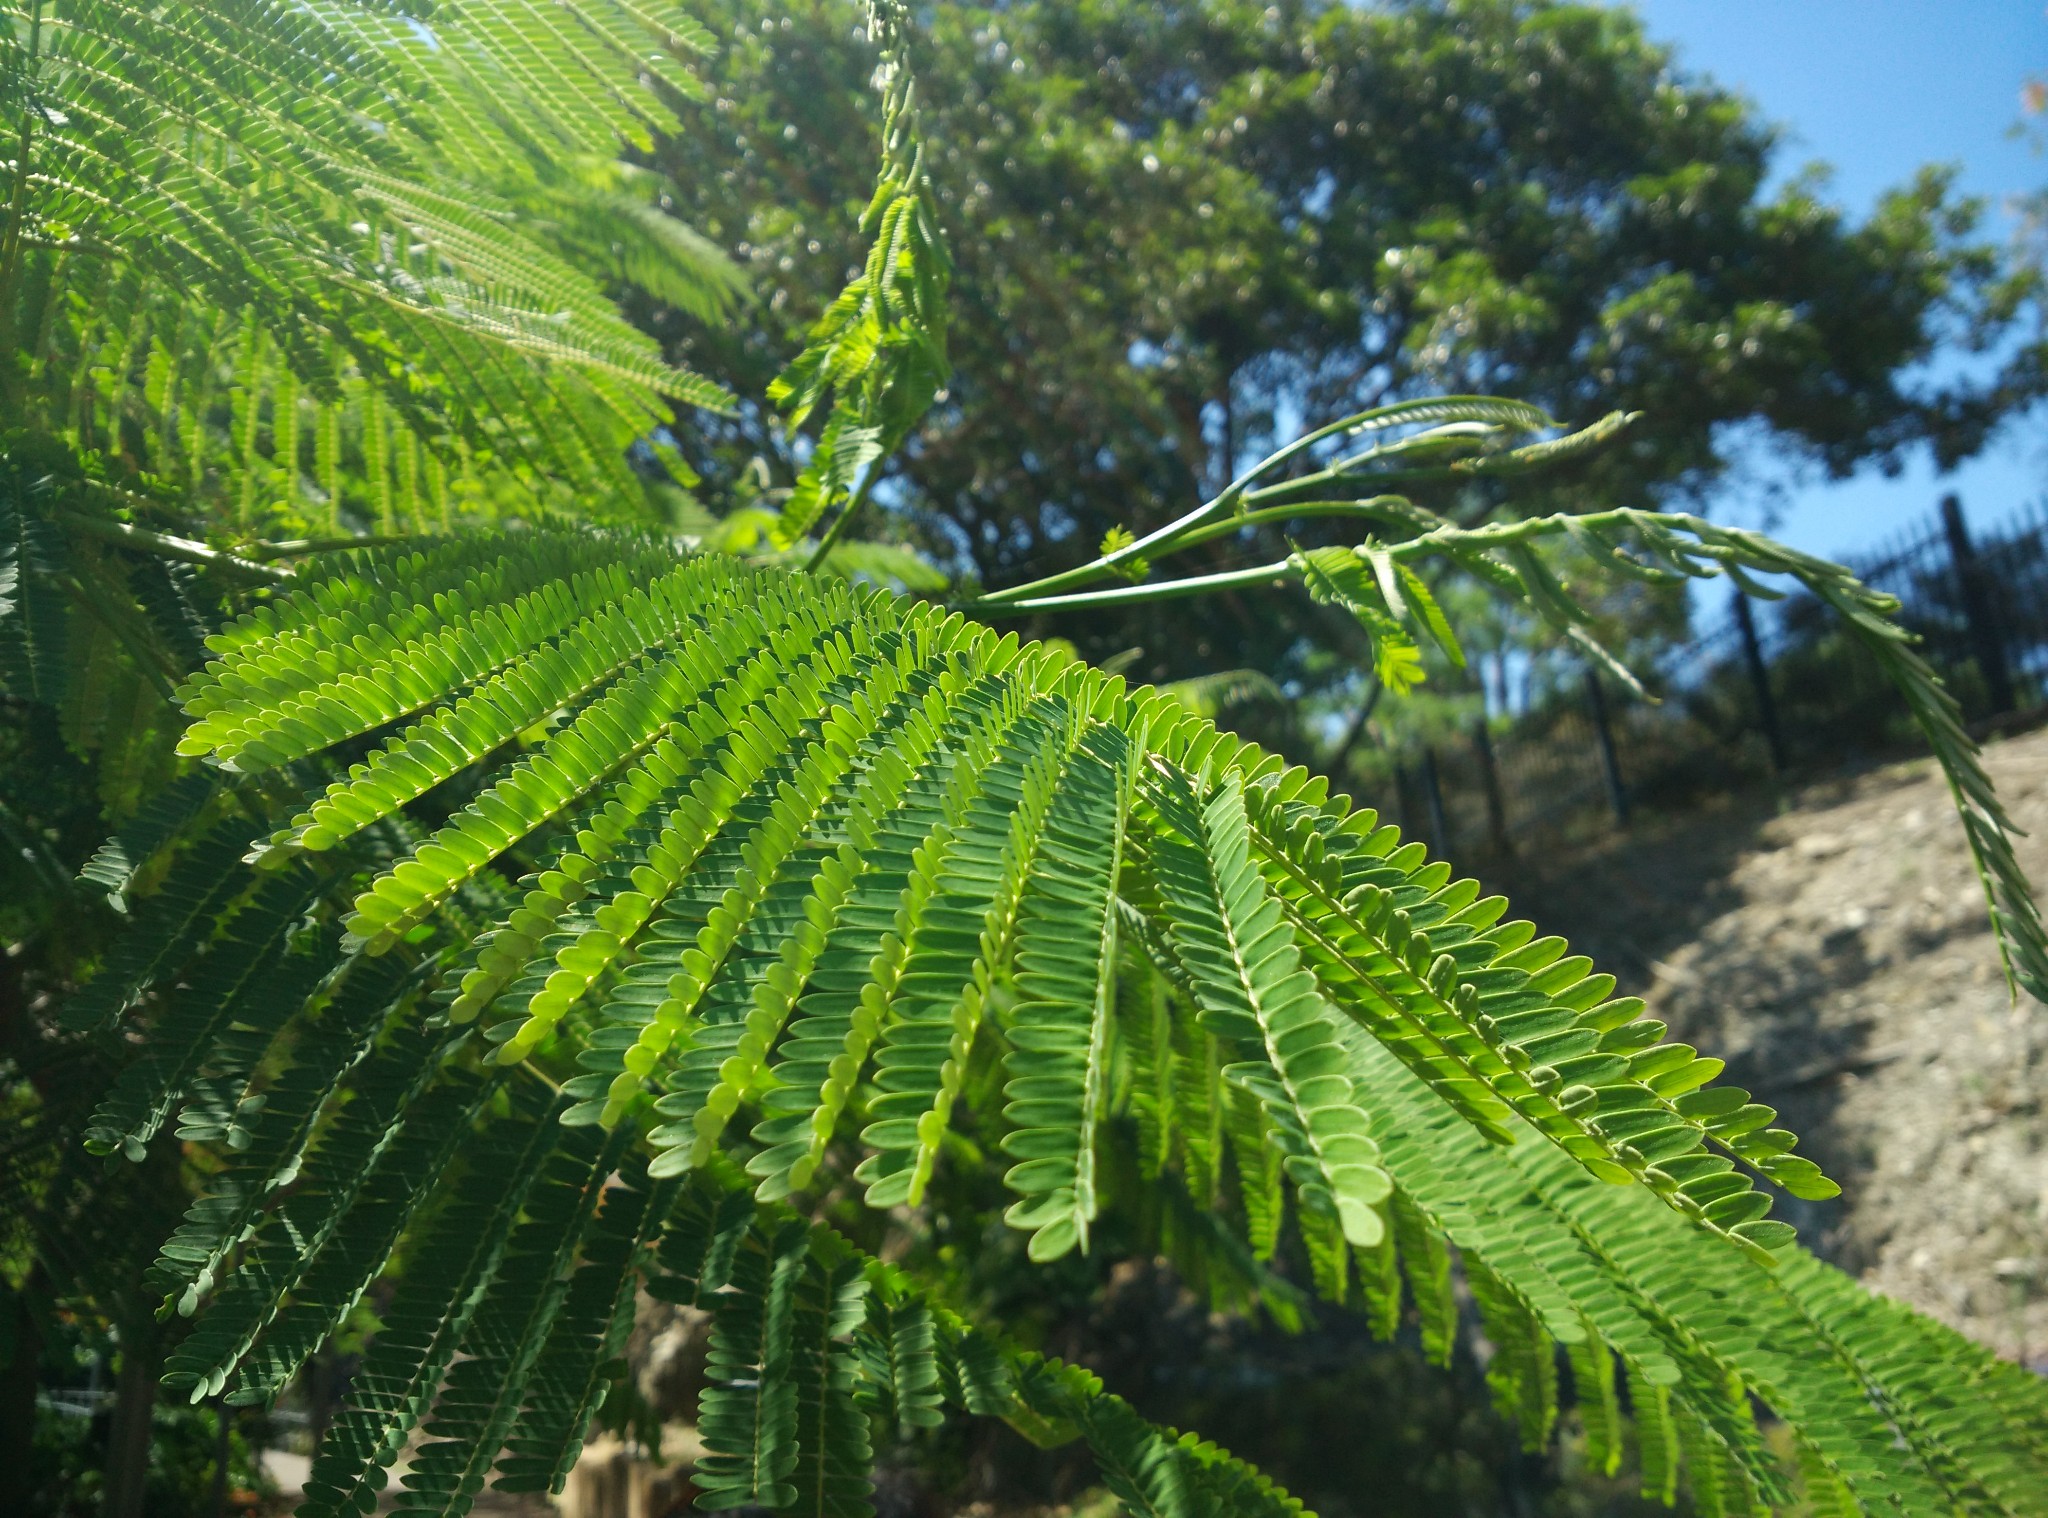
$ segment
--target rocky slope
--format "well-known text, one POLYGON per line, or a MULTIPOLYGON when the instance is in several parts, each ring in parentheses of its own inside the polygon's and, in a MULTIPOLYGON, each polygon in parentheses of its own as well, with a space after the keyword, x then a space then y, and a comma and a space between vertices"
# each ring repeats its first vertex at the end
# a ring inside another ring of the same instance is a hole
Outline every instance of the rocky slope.
MULTIPOLYGON (((2048 1368, 2048 1007, 2008 998, 1977 883, 1939 771, 1915 761, 1739 801, 1673 823, 1651 824, 1570 859, 1487 870, 1526 913, 1595 957, 1683 1038, 1729 1061, 1728 1077, 1750 1087, 1846 1189, 1841 1200, 1786 1209, 1811 1246, 1881 1290, 1906 1300, 2011 1356, 2048 1368)), ((2032 881, 2048 888, 2048 731, 1993 743, 1986 762, 2018 826, 2031 832, 2019 856, 2032 881)))

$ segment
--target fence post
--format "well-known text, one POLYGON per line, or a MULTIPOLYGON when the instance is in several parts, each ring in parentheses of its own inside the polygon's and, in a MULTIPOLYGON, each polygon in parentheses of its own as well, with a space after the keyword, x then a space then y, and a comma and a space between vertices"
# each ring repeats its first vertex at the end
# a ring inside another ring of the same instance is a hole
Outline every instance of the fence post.
POLYGON ((1773 774, 1782 774, 1787 767, 1785 749, 1777 711, 1748 596, 1739 590, 1733 593, 1733 613, 1739 631, 1745 662, 1755 695, 1759 722, 1766 740, 1773 774))
POLYGON ((1629 805, 1613 737, 1607 703, 1596 671, 1589 666, 1584 673, 1585 686, 1610 806, 1618 826, 1626 828, 1629 821, 1629 805))
POLYGON ((1437 859, 1447 857, 1449 852, 1448 828, 1437 764, 1433 746, 1425 744, 1422 749, 1422 777, 1427 818, 1431 833, 1431 851, 1437 859))
POLYGON ((1985 681, 1992 716, 2014 711, 2016 702, 2001 629, 1986 578, 1963 519, 1958 496, 1950 492, 1940 500, 1941 515, 1956 574, 1956 580, 1976 662, 1985 681))
POLYGON ((1513 854, 1513 845, 1508 830, 1502 789, 1495 755, 1486 721, 1483 716, 1473 723, 1473 744, 1479 767, 1486 810, 1490 843, 1496 853, 1505 857, 1513 854))

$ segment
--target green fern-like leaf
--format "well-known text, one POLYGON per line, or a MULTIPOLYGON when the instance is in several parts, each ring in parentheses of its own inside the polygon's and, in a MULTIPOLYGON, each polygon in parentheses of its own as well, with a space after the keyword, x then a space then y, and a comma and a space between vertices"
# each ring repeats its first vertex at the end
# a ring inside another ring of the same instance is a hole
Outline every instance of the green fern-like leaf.
POLYGON ((1347 1241, 1363 1249, 1377 1245, 1384 1229, 1376 1209, 1390 1189, 1337 1045, 1329 1011, 1318 998, 1314 977, 1302 969, 1279 905, 1267 892, 1250 855, 1250 832, 1240 788, 1229 781, 1202 807, 1181 776, 1165 770, 1149 791, 1167 829, 1159 835, 1154 864, 1169 911, 1171 936, 1211 1032, 1265 1056, 1223 1072, 1260 1097, 1288 1155, 1287 1168, 1307 1208, 1338 1216, 1347 1241))
POLYGON ((87 447, 129 425, 160 473, 179 476, 238 529, 264 518, 340 526, 344 507, 380 531, 446 525, 450 476, 469 507, 547 503, 580 486, 629 502, 638 494, 625 450, 660 417, 659 396, 720 405, 718 389, 671 366, 619 315, 588 265, 588 220, 607 207, 621 223, 629 273, 709 314, 728 308, 737 290, 731 271, 651 206, 657 190, 608 165, 622 141, 647 144, 665 113, 659 92, 687 94, 701 33, 689 20, 605 0, 545 8, 483 0, 438 7, 428 22, 355 2, 311 10, 263 0, 203 0, 150 10, 98 0, 10 5, 0 103, 18 147, 15 230, 0 269, 0 324, 10 336, 36 332, 43 355, 17 403, 87 447), (301 443, 306 407, 319 411, 314 475, 325 503, 302 497, 301 443))
POLYGON ((1006 1119, 1014 1126, 1003 1147, 1018 1162, 1005 1173, 1005 1185, 1024 1198, 1005 1213, 1006 1222, 1031 1232, 1030 1257, 1049 1260, 1088 1243, 1088 1226, 1097 1212, 1096 1147, 1106 1108, 1116 952, 1116 917, 1110 901, 1120 863, 1129 762, 1128 745, 1114 729, 1098 726, 1077 745, 1044 816, 1044 837, 1019 913, 1016 960, 1019 1000, 1006 1030, 1006 1119))
POLYGON ((308 1518, 355 1513, 383 1484, 408 1432, 424 1417, 487 1288, 496 1279, 517 1216, 561 1131, 528 1101, 518 1109, 509 1137, 516 1146, 510 1184, 490 1166, 480 1166, 465 1177, 419 1236, 419 1263, 383 1314, 383 1326, 354 1376, 353 1395, 320 1447, 306 1486, 308 1518))
POLYGON ((1600 1462, 1617 1459, 1623 1386, 1648 1487, 1741 1511, 1790 1496, 1753 1408, 1784 1421, 1812 1489, 1861 1511, 2039 1511, 2048 1415, 2039 1387, 1791 1248, 1748 1175, 1815 1197, 1831 1189, 1758 1106, 1577 956, 1317 781, 1151 693, 888 593, 676 552, 634 535, 548 531, 339 556, 223 634, 185 693, 201 714, 185 746, 256 772, 232 783, 249 820, 179 840, 160 892, 137 901, 132 941, 80 995, 92 1024, 128 1012, 140 1054, 95 1123, 95 1144, 118 1150, 185 1106, 190 1130, 248 1139, 165 1251, 151 1285, 196 1318, 170 1369, 187 1394, 272 1399, 404 1244, 411 1264, 354 1404, 315 1473, 321 1512, 360 1503, 415 1426, 426 1431, 400 1506, 460 1512, 488 1480, 533 1489, 559 1481, 603 1392, 637 1280, 716 1319, 704 1486, 720 1506, 859 1513, 874 1421, 902 1438, 955 1414, 1004 1417, 1036 1440, 1085 1439, 1119 1499, 1153 1512, 1291 1511, 1286 1498, 1206 1446, 1147 1425, 1088 1376, 991 1344, 902 1274, 857 1257, 785 1201, 828 1193, 909 1207, 939 1167, 974 1162, 947 1136, 966 1116, 1007 1155, 1037 1258, 1097 1244, 1089 1224, 1141 1184, 1163 1235, 1221 1302, 1289 1304, 1257 1256, 1299 1242, 1321 1295, 1392 1330, 1407 1286, 1432 1357, 1453 1352, 1461 1277, 1484 1322, 1496 1396, 1531 1447, 1551 1436, 1562 1346, 1600 1462), (327 756, 403 725, 340 776, 327 756), (522 706, 512 674, 561 668, 522 706), (409 816, 446 786, 431 834, 409 816))
POLYGON ((71 626, 63 584, 70 558, 65 538, 36 508, 31 497, 55 491, 47 477, 24 478, 20 469, 0 471, 0 680, 11 694, 53 705, 64 695, 71 626))
POLYGON ((797 1285, 808 1258, 809 1232, 794 1220, 752 1247, 742 1246, 727 1287, 732 1296, 717 1316, 707 1360, 708 1385, 699 1407, 698 1424, 707 1449, 693 1476, 703 1494, 699 1505, 712 1512, 747 1506, 784 1507, 796 1501, 797 1491, 788 1478, 794 1473, 799 1409, 792 1367, 797 1285))
POLYGON ((786 408, 793 428, 829 401, 827 421, 773 531, 783 547, 798 543, 838 506, 845 510, 824 539, 827 546, 844 524, 876 477, 882 459, 896 450, 938 396, 950 374, 945 341, 945 293, 951 269, 917 126, 914 89, 907 61, 909 13, 899 0, 869 0, 869 32, 878 49, 884 150, 881 173, 860 229, 872 239, 861 271, 817 321, 802 352, 769 387, 769 398, 786 408))

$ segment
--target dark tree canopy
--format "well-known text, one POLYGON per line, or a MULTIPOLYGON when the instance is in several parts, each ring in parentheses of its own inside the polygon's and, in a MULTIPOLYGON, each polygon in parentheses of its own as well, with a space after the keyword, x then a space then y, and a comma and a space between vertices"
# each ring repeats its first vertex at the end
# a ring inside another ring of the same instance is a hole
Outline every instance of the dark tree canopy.
MULTIPOLYGON (((954 386, 914 440, 891 492, 902 531, 961 555, 988 585, 1002 584, 1085 558, 1112 524, 1157 525, 1303 424, 1411 393, 1463 390, 1521 396, 1576 424, 1618 407, 1644 413, 1626 439, 1549 490, 1518 486, 1516 510, 1643 504, 1703 494, 1721 468, 1716 435, 1742 423, 1838 472, 1921 441, 1966 451, 2015 392, 1920 394, 1904 374, 1943 342, 1984 343, 2009 327, 2020 292, 1941 172, 1928 171, 1856 226, 1802 180, 1763 194, 1776 136, 1736 97, 1680 71, 1626 10, 1519 0, 1381 6, 1061 0, 1055 4, 936 7, 924 43, 919 93, 955 259, 954 386)), ((707 67, 719 88, 662 150, 688 217, 752 268, 761 300, 752 323, 719 333, 654 312, 678 352, 743 395, 757 394, 856 259, 857 186, 872 148, 866 52, 851 4, 714 0, 705 17, 724 49, 707 67)), ((1284 673, 1306 612, 1213 603, 1187 622, 1057 627, 1099 656, 1142 642, 1147 676, 1246 663, 1284 673)), ((794 469, 766 413, 706 433, 706 474, 730 480, 757 453, 784 484, 794 469)))

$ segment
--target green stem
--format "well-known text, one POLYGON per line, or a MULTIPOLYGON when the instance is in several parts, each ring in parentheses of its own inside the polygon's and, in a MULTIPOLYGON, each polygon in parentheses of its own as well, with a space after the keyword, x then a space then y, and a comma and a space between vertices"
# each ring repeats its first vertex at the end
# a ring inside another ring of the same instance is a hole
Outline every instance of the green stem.
POLYGON ((819 543, 804 566, 807 571, 816 571, 847 524, 866 502, 882 470, 878 459, 870 468, 857 491, 821 537, 819 543))
POLYGON ((1354 517, 1409 526, 1408 517, 1391 507, 1395 504, 1413 510, 1406 498, 1392 495, 1380 495, 1361 501, 1319 500, 1302 502, 1238 514, 1226 520, 1195 529, 1171 545, 1169 552, 1178 552, 1233 533, 1244 527, 1316 517, 1354 517))
MULTIPOLYGON (((1694 538, 1687 551, 1718 561, 1735 560, 1760 571, 1793 574, 1810 583, 1840 579, 1843 569, 1752 533, 1716 526, 1688 513, 1646 512, 1628 507, 1578 515, 1563 513, 1467 528, 1449 524, 1385 547, 1389 557, 1402 562, 1448 551, 1511 547, 1571 530, 1633 524, 1683 532, 1694 538)), ((983 617, 1005 612, 1069 611, 1084 608, 1148 604, 1226 588, 1283 581, 1296 575, 1291 558, 1262 565, 1175 580, 1066 594, 1024 596, 1020 591, 980 598, 962 607, 983 617)), ((1281 520, 1294 515, 1363 515, 1370 503, 1323 502, 1296 507, 1271 508, 1205 529, 1195 541, 1211 538, 1250 520, 1281 520)))
POLYGON ((1289 560, 1282 560, 1271 564, 1153 584, 1123 586, 1110 589, 1003 601, 981 599, 961 604, 961 609, 979 616, 1146 604, 1254 584, 1278 584, 1294 573, 1289 560))
POLYGON ((534 1066, 531 1061, 521 1061, 514 1069, 536 1081, 557 1098, 562 1096, 564 1088, 534 1066))
MULTIPOLYGON (((1244 504, 1253 505, 1262 502, 1285 503, 1301 493, 1310 495, 1351 482, 1360 482, 1356 470, 1356 460, 1347 460, 1343 464, 1260 489, 1246 492, 1243 497, 1244 504)), ((1375 488, 1457 478, 1463 472, 1451 465, 1431 465, 1392 469, 1375 469, 1368 479, 1375 488)))
POLYGON ((80 254, 115 260, 123 255, 123 250, 117 245, 81 235, 60 239, 52 239, 23 233, 22 243, 24 247, 53 252, 80 254))
POLYGON ((224 568, 272 580, 285 581, 294 578, 292 570, 261 563, 210 547, 206 544, 79 513, 59 512, 56 516, 68 526, 108 540, 166 557, 208 566, 224 568))
POLYGON ((1610 526, 1643 525, 1686 532, 1696 540, 1688 550, 1716 560, 1738 558, 1768 572, 1819 572, 1839 577, 1842 567, 1797 552, 1760 535, 1719 527, 1689 513, 1648 512, 1633 508, 1616 508, 1608 511, 1578 514, 1564 513, 1465 527, 1448 524, 1390 546, 1386 550, 1393 559, 1413 559, 1456 547, 1481 549, 1517 545, 1576 528, 1596 530, 1610 526))
POLYGON ((251 560, 264 561, 328 552, 420 542, 425 534, 391 534, 358 536, 342 535, 325 538, 246 543, 241 546, 246 557, 251 560))
MULTIPOLYGON (((1419 419, 1451 403, 1481 401, 1485 397, 1459 396, 1400 402, 1351 415, 1306 433, 1247 469, 1217 496, 1144 537, 1081 566, 1015 587, 990 593, 978 605, 1016 604, 1099 579, 1169 543, 1179 546, 1179 540, 1254 497, 1246 492, 1252 481, 1279 468, 1326 439, 1371 427, 1394 427, 1411 418, 1419 419)), ((1296 489, 1311 481, 1327 484, 1373 455, 1368 452, 1343 461, 1340 465, 1272 490, 1296 489)), ((1396 476, 1374 475, 1376 485, 1396 476)))
POLYGON ((1235 500, 1232 492, 1242 490, 1240 481, 1218 496, 1140 539, 1083 565, 1015 587, 990 593, 979 605, 1006 604, 1022 606, 1027 598, 1089 582, 1115 572, 1119 566, 1143 556, 1147 551, 1203 524, 1235 500))

